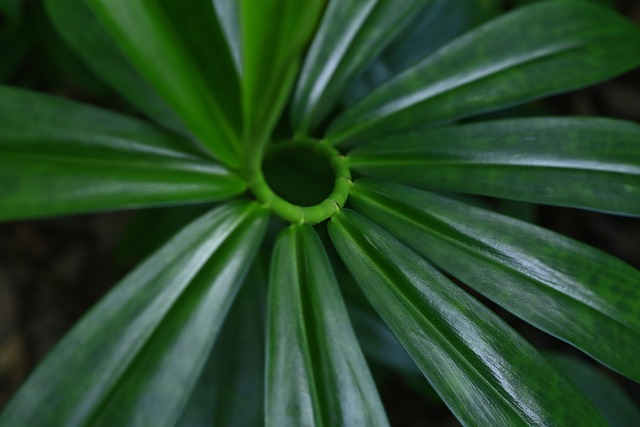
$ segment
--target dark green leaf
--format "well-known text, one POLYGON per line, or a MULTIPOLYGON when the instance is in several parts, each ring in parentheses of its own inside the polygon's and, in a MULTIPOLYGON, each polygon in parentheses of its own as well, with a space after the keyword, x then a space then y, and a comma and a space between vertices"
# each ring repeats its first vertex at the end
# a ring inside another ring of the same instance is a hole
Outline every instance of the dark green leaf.
POLYGON ((472 124, 416 131, 379 140, 355 149, 349 156, 351 167, 365 176, 396 181, 424 188, 478 194, 533 202, 584 208, 631 215, 640 215, 640 126, 635 123, 588 117, 590 118, 528 118, 472 124))
POLYGON ((25 218, 100 210, 171 204, 182 202, 221 200, 241 193, 246 187, 241 180, 211 160, 189 141, 158 127, 113 113, 61 99, 7 87, 0 87, 0 220, 25 218))
POLYGON ((224 33, 238 74, 242 75, 242 39, 240 27, 239 12, 239 2, 236 0, 213 0, 214 5, 219 23, 224 33))
POLYGON ((310 226, 291 226, 281 232, 276 242, 270 271, 268 312, 266 421, 268 426, 388 426, 386 416, 364 358, 358 346, 329 260, 318 236, 310 226))
POLYGON ((313 130, 329 113, 351 80, 364 70, 382 51, 431 0, 404 0, 400 2, 393 0, 366 0, 362 1, 331 1, 328 5, 307 56, 299 78, 291 110, 294 128, 299 132, 306 133, 313 130))
POLYGON ((631 69, 640 63, 640 28, 607 9, 586 2, 564 1, 548 1, 521 8, 488 23, 453 41, 378 89, 336 119, 328 133, 328 139, 337 144, 352 144, 367 141, 372 137, 391 133, 424 124, 440 123, 495 110, 552 94, 575 89, 599 82, 631 69))
POLYGON ((637 427, 640 416, 640 408, 627 396, 622 387, 605 374, 589 364, 575 357, 559 353, 546 353, 545 357, 562 373, 566 376, 589 398, 605 417, 611 427, 637 427))
POLYGON ((46 358, 14 397, 0 418, 0 426, 132 426, 137 425, 174 426, 183 409, 205 363, 228 310, 232 303, 259 245, 267 223, 267 212, 256 204, 232 203, 213 210, 191 224, 128 276, 79 322, 46 358))
POLYGON ((533 225, 419 190, 383 182, 360 180, 353 187, 351 200, 356 209, 373 219, 410 247, 471 287, 520 317, 549 333, 571 343, 613 369, 640 382, 640 366, 637 362, 640 344, 640 272, 616 258, 573 240, 533 225))
POLYGON ((142 1, 116 0, 85 0, 113 36, 129 60, 176 112, 191 132, 226 165, 232 167, 239 167, 241 121, 239 101, 239 88, 237 74, 215 14, 211 0, 193 0, 187 8, 181 0, 142 1))
POLYGON ((597 426, 606 425, 594 407, 529 344, 496 315, 460 289, 417 254, 388 234, 378 226, 355 212, 344 209, 329 223, 329 232, 338 252, 376 310, 386 322, 448 406, 465 426, 597 426))
POLYGON ((288 98, 302 59, 302 55, 316 26, 326 0, 269 0, 240 0, 243 61, 243 101, 245 132, 245 140, 248 152, 259 158, 270 134, 288 98))
POLYGON ((65 40, 86 63, 94 73, 99 76, 130 103, 156 122, 186 135, 187 133, 181 121, 160 96, 156 92, 138 73, 129 63, 116 44, 87 5, 85 0, 45 0, 49 15, 57 30, 65 40))
POLYGON ((369 359, 404 375, 410 377, 418 375, 421 376, 421 372, 387 326, 376 314, 354 304, 350 304, 348 308, 349 313, 356 335, 364 353, 369 359))
POLYGON ((227 427, 258 427, 264 425, 264 410, 263 406, 264 392, 264 377, 265 309, 267 282, 266 272, 255 264, 252 269, 225 321, 212 353, 203 370, 199 381, 192 393, 190 401, 176 426, 183 427, 204 426, 227 427))
POLYGON ((366 95, 381 84, 413 65, 450 41, 463 34, 472 28, 498 15, 500 11, 498 0, 479 1, 475 0, 432 0, 418 15, 414 17, 404 33, 389 45, 361 78, 351 84, 342 99, 346 105, 351 105, 366 95))

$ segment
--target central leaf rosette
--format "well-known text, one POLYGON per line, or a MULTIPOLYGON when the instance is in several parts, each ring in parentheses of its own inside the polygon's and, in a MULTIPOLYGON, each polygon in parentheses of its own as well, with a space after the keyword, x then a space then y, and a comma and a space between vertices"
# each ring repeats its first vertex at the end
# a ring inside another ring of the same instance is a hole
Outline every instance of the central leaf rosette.
POLYGON ((261 168, 253 171, 253 175, 249 186, 256 198, 285 220, 295 223, 317 224, 329 218, 344 206, 352 181, 346 157, 324 141, 309 139, 295 139, 287 141, 273 143, 266 154, 261 168))

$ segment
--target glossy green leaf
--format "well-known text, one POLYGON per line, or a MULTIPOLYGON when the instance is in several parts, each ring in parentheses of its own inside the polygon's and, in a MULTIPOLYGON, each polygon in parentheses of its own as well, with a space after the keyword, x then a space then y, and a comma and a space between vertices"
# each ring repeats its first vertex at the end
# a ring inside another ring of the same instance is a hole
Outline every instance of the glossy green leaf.
POLYGON ((585 2, 565 1, 550 1, 536 4, 515 10, 478 28, 455 40, 379 88, 337 118, 328 131, 328 138, 336 144, 352 144, 367 141, 372 137, 384 135, 425 124, 441 123, 503 108, 548 95, 571 90, 597 83, 629 70, 640 64, 640 28, 608 9, 585 2))
POLYGON ((236 0, 212 0, 215 8, 219 23, 227 41, 234 64, 240 76, 242 73, 242 37, 240 28, 239 7, 239 2, 236 0))
POLYGON ((109 31, 129 60, 175 111, 195 137, 226 165, 232 167, 239 167, 241 121, 239 99, 240 92, 236 71, 221 30, 211 0, 193 0, 187 8, 181 0, 141 1, 117 0, 85 0, 109 31))
POLYGON ((314 31, 324 6, 326 0, 269 0, 239 0, 241 7, 241 21, 243 64, 243 106, 246 150, 259 162, 264 147, 288 98, 302 59, 302 55, 314 31))
POLYGON ((293 125, 296 130, 303 133, 311 131, 324 120, 351 80, 363 71, 382 51, 431 0, 404 0, 400 2, 393 0, 366 0, 362 1, 330 1, 305 60, 298 82, 291 109, 293 125))
POLYGON ((533 225, 419 190, 385 182, 359 180, 352 189, 351 201, 356 209, 381 224, 396 237, 447 272, 458 278, 474 289, 535 326, 574 345, 611 368, 640 382, 640 364, 636 363, 640 348, 640 272, 620 260, 581 243, 533 225))
POLYGON ((67 44, 71 46, 93 72, 100 77, 130 103, 146 115, 158 123, 183 134, 188 134, 181 121, 150 84, 146 82, 130 64, 93 12, 87 5, 85 0, 46 0, 47 9, 52 22, 67 44))
POLYGON ((206 426, 224 427, 259 427, 264 425, 264 410, 263 406, 264 392, 264 377, 265 309, 267 282, 266 271, 255 264, 237 298, 226 319, 212 352, 193 391, 189 403, 176 426, 181 427, 206 426))
POLYGON ((528 118, 480 123, 416 131, 382 139, 357 148, 349 154, 350 165, 358 172, 368 177, 397 181, 415 186, 440 190, 476 194, 556 205, 570 206, 631 215, 640 215, 640 126, 634 123, 589 117, 575 118, 528 118))
POLYGON ((141 425, 174 426, 195 385, 228 310, 232 303, 259 245, 266 226, 268 213, 256 204, 237 202, 213 210, 191 224, 131 273, 75 326, 46 358, 14 397, 0 417, 0 426, 137 426, 141 425))
POLYGON ((566 376, 590 399, 603 415, 611 427, 637 427, 640 416, 640 408, 630 399, 621 386, 595 367, 575 357, 560 353, 545 353, 545 357, 562 373, 566 376))
POLYGON ((389 45, 380 56, 368 69, 366 73, 351 84, 342 98, 344 104, 348 106, 353 104, 384 82, 388 80, 429 55, 442 46, 476 26, 500 14, 499 0, 480 1, 476 0, 432 0, 407 26, 407 30, 389 45))
POLYGON ((529 344, 497 316, 458 287, 417 254, 387 233, 374 223, 353 211, 344 209, 329 223, 329 232, 338 252, 376 310, 386 322, 445 402, 463 424, 470 426, 600 426, 606 424, 594 407, 529 344))
POLYGON ((268 313, 266 401, 266 426, 388 426, 384 410, 352 329, 330 262, 319 238, 311 226, 294 226, 282 231, 277 239, 272 259, 269 283, 268 313))
POLYGON ((421 375, 420 371, 416 365, 386 325, 376 314, 354 304, 348 306, 349 315, 355 332, 364 354, 371 360, 402 374, 406 376, 412 376, 421 375))
POLYGON ((0 220, 27 218, 70 213, 192 202, 220 200, 242 193, 246 187, 240 179, 215 163, 189 141, 159 127, 103 110, 62 99, 8 87, 0 87, 0 220))

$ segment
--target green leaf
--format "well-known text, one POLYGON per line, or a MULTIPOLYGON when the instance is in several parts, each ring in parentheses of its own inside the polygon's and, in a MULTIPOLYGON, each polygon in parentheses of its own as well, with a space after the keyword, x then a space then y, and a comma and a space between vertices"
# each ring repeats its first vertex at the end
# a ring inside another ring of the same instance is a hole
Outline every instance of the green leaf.
POLYGON ((294 226, 282 230, 276 242, 271 264, 268 304, 266 425, 271 426, 365 426, 388 425, 384 410, 352 329, 330 262, 319 238, 310 226, 294 226))
POLYGON ((176 112, 195 137, 226 165, 234 168, 239 166, 241 121, 239 99, 239 86, 236 72, 225 40, 217 21, 211 0, 192 0, 187 8, 181 0, 144 1, 114 0, 85 0, 115 39, 129 60, 176 112))
POLYGON ((476 0, 433 0, 423 10, 414 17, 404 32, 385 49, 380 56, 361 77, 351 84, 342 98, 343 104, 352 105, 381 84, 423 59, 447 43, 478 25, 500 14, 499 0, 480 1, 476 0))
POLYGON ((242 193, 246 186, 240 179, 215 163, 189 141, 158 127, 120 115, 66 100, 8 87, 0 87, 0 220, 26 218, 101 210, 220 200, 242 193))
POLYGON ((421 372, 413 361, 386 325, 374 312, 371 312, 355 304, 348 305, 348 310, 353 327, 363 352, 368 358, 405 376, 410 377, 419 375, 421 378, 421 372))
POLYGON ((184 135, 188 134, 181 121, 150 84, 143 79, 128 61, 109 34, 92 11, 86 4, 86 0, 45 0, 49 16, 58 31, 64 39, 84 61, 91 70, 128 101, 132 105, 159 124, 163 125, 184 135))
POLYGON ((388 234, 374 223, 353 211, 344 208, 329 224, 329 232, 338 252, 376 310, 386 322, 445 402, 465 426, 529 426, 533 425, 556 426, 578 425, 583 426, 606 425, 594 407, 529 344, 496 315, 459 288, 417 254, 388 234))
POLYGON ((360 180, 352 188, 351 202, 356 209, 381 224, 396 237, 422 255, 475 290, 537 327, 572 344, 613 369, 640 382, 640 366, 636 361, 640 348, 640 272, 616 258, 563 236, 530 224, 409 187, 383 182, 360 180))
POLYGON ((610 427, 637 427, 640 416, 640 408, 629 398, 620 385, 607 376, 605 372, 601 372, 589 364, 575 357, 560 353, 546 353, 545 357, 561 372, 571 380, 594 404, 601 412, 608 422, 610 427))
POLYGON ((266 271, 255 263, 250 273, 226 319, 212 352, 193 391, 189 403, 176 426, 180 427, 203 426, 228 427, 258 427, 264 425, 264 410, 263 406, 264 392, 264 377, 265 310, 267 282, 266 271))
POLYGON ((330 1, 305 60, 298 82, 291 110, 294 129, 302 133, 308 133, 324 120, 344 91, 350 81, 364 70, 407 25, 418 12, 431 2, 431 0, 404 0, 400 2, 392 0, 366 0, 362 1, 330 1))
POLYGON ((485 195, 548 204, 577 207, 630 215, 640 215, 640 126, 634 123, 591 117, 583 118, 528 118, 479 123, 415 131, 375 141, 355 149, 349 156, 351 168, 365 176, 401 182, 415 186, 440 190, 485 195))
POLYGON ((314 31, 324 6, 326 0, 269 0, 240 0, 243 64, 243 105, 246 151, 251 155, 255 156, 254 163, 259 164, 263 150, 288 98, 302 59, 302 55, 314 31))
POLYGON ((484 25, 455 40, 376 90, 335 120, 328 131, 328 137, 334 144, 352 144, 420 125, 446 122, 511 106, 548 95, 571 90, 597 83, 629 70, 640 64, 640 28, 608 9, 585 2, 565 1, 552 1, 539 3, 516 10, 484 25))
POLYGON ((239 2, 236 0, 213 0, 213 4, 218 18, 218 21, 225 36, 234 64, 239 75, 242 75, 242 37, 240 28, 239 9, 239 2))
POLYGON ((193 222, 122 281, 68 333, 30 377, 0 416, 0 426, 131 426, 135 425, 174 426, 181 413, 207 359, 219 330, 241 284, 263 236, 268 216, 265 209, 251 203, 235 202, 215 209, 193 222))

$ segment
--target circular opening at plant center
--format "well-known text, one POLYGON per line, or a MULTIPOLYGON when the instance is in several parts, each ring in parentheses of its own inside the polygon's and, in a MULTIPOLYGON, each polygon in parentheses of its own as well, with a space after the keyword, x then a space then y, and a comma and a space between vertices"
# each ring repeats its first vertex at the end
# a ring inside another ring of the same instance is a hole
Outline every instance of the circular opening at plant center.
POLYGON ((292 146, 288 144, 280 148, 267 153, 263 163, 263 173, 268 184, 274 193, 290 203, 300 206, 313 206, 319 204, 331 194, 334 185, 335 175, 329 158, 319 153, 309 144, 292 146))
POLYGON ((305 223, 316 224, 327 219, 340 210, 347 199, 351 182, 351 178, 346 158, 325 141, 306 140, 287 141, 273 144, 263 161, 261 167, 249 171, 248 179, 249 187, 256 197, 276 214, 293 223, 305 223))

